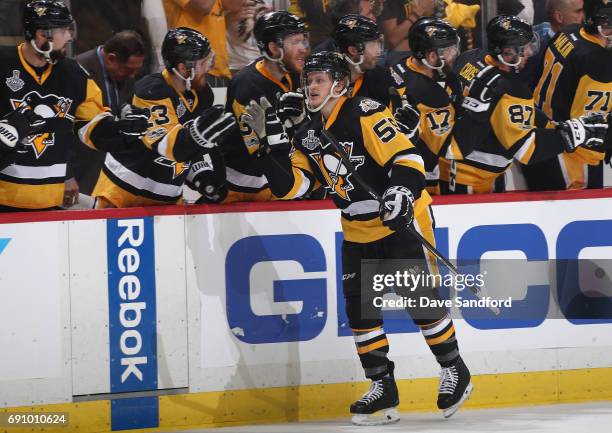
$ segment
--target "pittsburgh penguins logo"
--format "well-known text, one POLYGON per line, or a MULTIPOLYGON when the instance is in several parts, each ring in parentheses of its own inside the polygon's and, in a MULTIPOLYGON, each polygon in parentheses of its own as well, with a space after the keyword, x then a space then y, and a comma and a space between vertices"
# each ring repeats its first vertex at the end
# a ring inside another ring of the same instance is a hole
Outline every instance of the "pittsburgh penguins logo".
MULTIPOLYGON (((332 153, 314 153, 310 155, 319 167, 322 174, 332 193, 336 194, 345 200, 350 201, 349 191, 353 190, 354 186, 350 180, 351 174, 343 162, 341 158, 336 152, 332 151, 332 153)), ((348 156, 350 161, 356 169, 360 166, 364 164, 365 156, 353 156, 353 142, 341 142, 340 144, 348 156)), ((326 148, 329 148, 329 144, 327 144, 326 148)))
POLYGON ((173 173, 173 180, 180 176, 184 173, 189 169, 190 165, 189 163, 185 163, 173 161, 164 157, 158 157, 154 162, 158 164, 172 169, 173 173))
MULTIPOLYGON (((12 109, 17 109, 24 106, 28 107, 37 114, 44 118, 52 118, 56 117, 61 118, 73 119, 69 112, 71 106, 73 101, 68 98, 62 97, 52 94, 42 96, 36 91, 31 91, 21 99, 11 99, 12 109)), ((23 143, 27 146, 31 146, 37 159, 51 146, 55 144, 55 133, 42 133, 37 135, 28 137, 23 143)))

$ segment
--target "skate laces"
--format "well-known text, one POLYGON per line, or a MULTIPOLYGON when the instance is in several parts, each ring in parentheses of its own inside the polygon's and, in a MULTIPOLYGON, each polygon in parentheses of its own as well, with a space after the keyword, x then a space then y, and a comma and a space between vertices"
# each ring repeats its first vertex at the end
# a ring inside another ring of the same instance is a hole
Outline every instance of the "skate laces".
POLYGON ((376 400, 382 397, 384 393, 384 389, 383 385, 382 380, 373 380, 369 390, 362 397, 359 401, 368 404, 375 400, 376 400))
POLYGON ((439 394, 453 394, 458 382, 459 374, 455 366, 450 367, 444 368, 443 367, 440 375, 439 394))

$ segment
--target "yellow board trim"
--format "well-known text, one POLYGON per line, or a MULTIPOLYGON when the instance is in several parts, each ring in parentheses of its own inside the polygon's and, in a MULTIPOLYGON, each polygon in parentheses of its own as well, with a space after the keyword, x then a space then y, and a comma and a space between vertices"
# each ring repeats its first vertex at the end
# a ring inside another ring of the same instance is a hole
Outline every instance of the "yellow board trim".
MULTIPOLYGON (((367 382, 309 385, 290 387, 244 390, 165 396, 159 398, 160 427, 153 429, 124 430, 131 433, 162 432, 215 427, 344 418, 349 422, 348 405, 361 396, 369 386, 367 382)), ((465 409, 475 409, 608 400, 612 400, 612 368, 513 373, 473 376, 474 392, 466 404, 465 409)), ((110 402, 106 401, 61 404, 14 408, 1 408, 0 412, 69 412, 70 426, 62 428, 1 428, 0 433, 65 432, 110 433, 110 402)), ((436 403, 438 378, 398 380, 398 386, 401 397, 400 412, 437 412, 436 403)))

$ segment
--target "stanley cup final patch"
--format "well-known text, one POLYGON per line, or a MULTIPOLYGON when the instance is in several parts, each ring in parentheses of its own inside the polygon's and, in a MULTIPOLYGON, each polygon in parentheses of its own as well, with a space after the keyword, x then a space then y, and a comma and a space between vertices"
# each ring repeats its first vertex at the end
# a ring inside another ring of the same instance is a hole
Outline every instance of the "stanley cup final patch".
POLYGON ((6 78, 6 84, 8 88, 14 92, 16 92, 20 90, 24 87, 25 83, 20 77, 20 71, 18 70, 13 70, 13 75, 10 77, 6 78))

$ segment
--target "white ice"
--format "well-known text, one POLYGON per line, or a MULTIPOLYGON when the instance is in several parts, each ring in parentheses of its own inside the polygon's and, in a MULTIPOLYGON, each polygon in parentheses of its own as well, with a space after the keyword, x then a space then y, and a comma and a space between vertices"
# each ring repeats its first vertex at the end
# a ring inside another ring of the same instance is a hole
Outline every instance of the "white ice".
POLYGON ((218 429, 189 430, 185 433, 341 433, 392 433, 396 432, 411 433, 556 433, 612 433, 612 402, 521 407, 504 409, 460 410, 452 418, 445 420, 440 413, 412 413, 402 414, 401 420, 396 424, 372 427, 359 427, 351 425, 348 419, 342 420, 234 427, 218 429))

